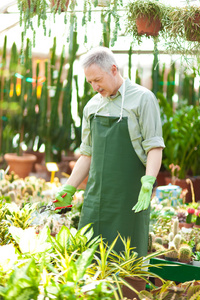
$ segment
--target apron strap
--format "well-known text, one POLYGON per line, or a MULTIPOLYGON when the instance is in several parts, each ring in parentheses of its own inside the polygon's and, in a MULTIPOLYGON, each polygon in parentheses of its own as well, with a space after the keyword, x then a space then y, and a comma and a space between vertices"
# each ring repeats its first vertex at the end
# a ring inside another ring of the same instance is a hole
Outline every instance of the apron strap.
POLYGON ((123 114, 124 99, 125 97, 125 81, 124 79, 123 84, 122 89, 123 87, 122 92, 122 99, 121 108, 120 117, 118 121, 116 122, 118 123, 122 120, 123 114))

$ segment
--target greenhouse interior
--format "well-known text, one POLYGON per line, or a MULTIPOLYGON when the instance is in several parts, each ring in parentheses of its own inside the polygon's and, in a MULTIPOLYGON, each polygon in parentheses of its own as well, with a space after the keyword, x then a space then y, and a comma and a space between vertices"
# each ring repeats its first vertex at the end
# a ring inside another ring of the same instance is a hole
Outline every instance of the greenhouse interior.
POLYGON ((0 0, 0 209, 0 291, 0 300, 41 300, 60 299, 105 300, 200 299, 200 0, 0 0))

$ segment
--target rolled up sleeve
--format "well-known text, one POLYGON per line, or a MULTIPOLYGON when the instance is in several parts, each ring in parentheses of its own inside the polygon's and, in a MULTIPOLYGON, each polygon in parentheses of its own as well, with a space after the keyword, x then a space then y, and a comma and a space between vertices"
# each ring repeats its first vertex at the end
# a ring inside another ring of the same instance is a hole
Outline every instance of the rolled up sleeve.
POLYGON ((145 94, 142 100, 142 103, 140 115, 140 122, 142 137, 142 147, 147 155, 148 151, 154 148, 160 147, 164 148, 165 146, 164 141, 162 135, 162 126, 160 116, 160 112, 158 103, 156 97, 149 91, 150 92, 145 94))

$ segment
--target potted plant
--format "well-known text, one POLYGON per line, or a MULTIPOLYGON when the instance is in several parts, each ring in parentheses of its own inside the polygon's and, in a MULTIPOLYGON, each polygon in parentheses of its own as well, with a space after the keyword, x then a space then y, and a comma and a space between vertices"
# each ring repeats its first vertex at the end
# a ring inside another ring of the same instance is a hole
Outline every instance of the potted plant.
POLYGON ((127 12, 127 21, 126 28, 127 32, 132 34, 134 38, 141 42, 141 36, 146 35, 147 37, 151 36, 158 37, 159 31, 163 31, 167 18, 168 8, 162 3, 158 1, 154 0, 153 1, 147 0, 137 0, 135 1, 131 1, 127 4, 126 8, 127 12))
POLYGON ((196 220, 194 226, 194 227, 199 228, 200 228, 200 210, 196 210, 195 214, 196 216, 196 220))
MULTIPOLYGON (((31 29, 33 33, 33 46, 35 45, 36 27, 40 27, 41 24, 43 28, 45 37, 47 34, 47 28, 46 24, 48 17, 52 14, 61 14, 59 13, 64 12, 66 13, 68 9, 68 6, 70 6, 71 11, 75 12, 74 11, 76 3, 76 1, 72 0, 59 0, 50 0, 50 4, 48 0, 17 0, 18 7, 20 14, 20 26, 23 26, 22 39, 22 46, 23 44, 24 38, 28 29, 31 29), (34 17, 36 17, 37 22, 35 26, 34 22, 34 17)), ((65 16, 64 21, 64 23, 67 23, 67 16, 65 16)), ((51 29, 49 29, 48 34, 50 37, 51 33, 51 29)), ((74 22, 74 18, 70 18, 70 22, 74 22)), ((53 23, 54 21, 55 23, 55 17, 54 19, 53 23)))
POLYGON ((200 34, 199 30, 200 20, 200 10, 199 6, 192 5, 188 5, 184 7, 176 7, 170 14, 170 21, 168 29, 169 36, 170 36, 174 39, 172 40, 177 40, 177 38, 181 38, 183 40, 192 41, 192 42, 196 41, 200 42, 200 34))
POLYGON ((184 227, 188 228, 192 228, 193 227, 192 218, 195 213, 195 209, 193 208, 188 208, 187 211, 186 220, 186 224, 185 222, 184 227))
POLYGON ((189 264, 191 262, 192 256, 192 251, 190 246, 186 244, 185 245, 181 245, 179 249, 178 261, 184 263, 189 264))

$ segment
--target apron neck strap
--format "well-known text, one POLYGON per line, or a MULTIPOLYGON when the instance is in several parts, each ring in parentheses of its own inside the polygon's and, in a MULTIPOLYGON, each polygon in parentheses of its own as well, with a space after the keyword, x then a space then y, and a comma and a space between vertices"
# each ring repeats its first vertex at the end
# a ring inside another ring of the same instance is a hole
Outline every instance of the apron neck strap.
POLYGON ((123 80, 122 89, 122 99, 121 106, 120 117, 118 121, 116 122, 120 122, 122 120, 123 114, 124 99, 125 97, 125 80, 123 80))

